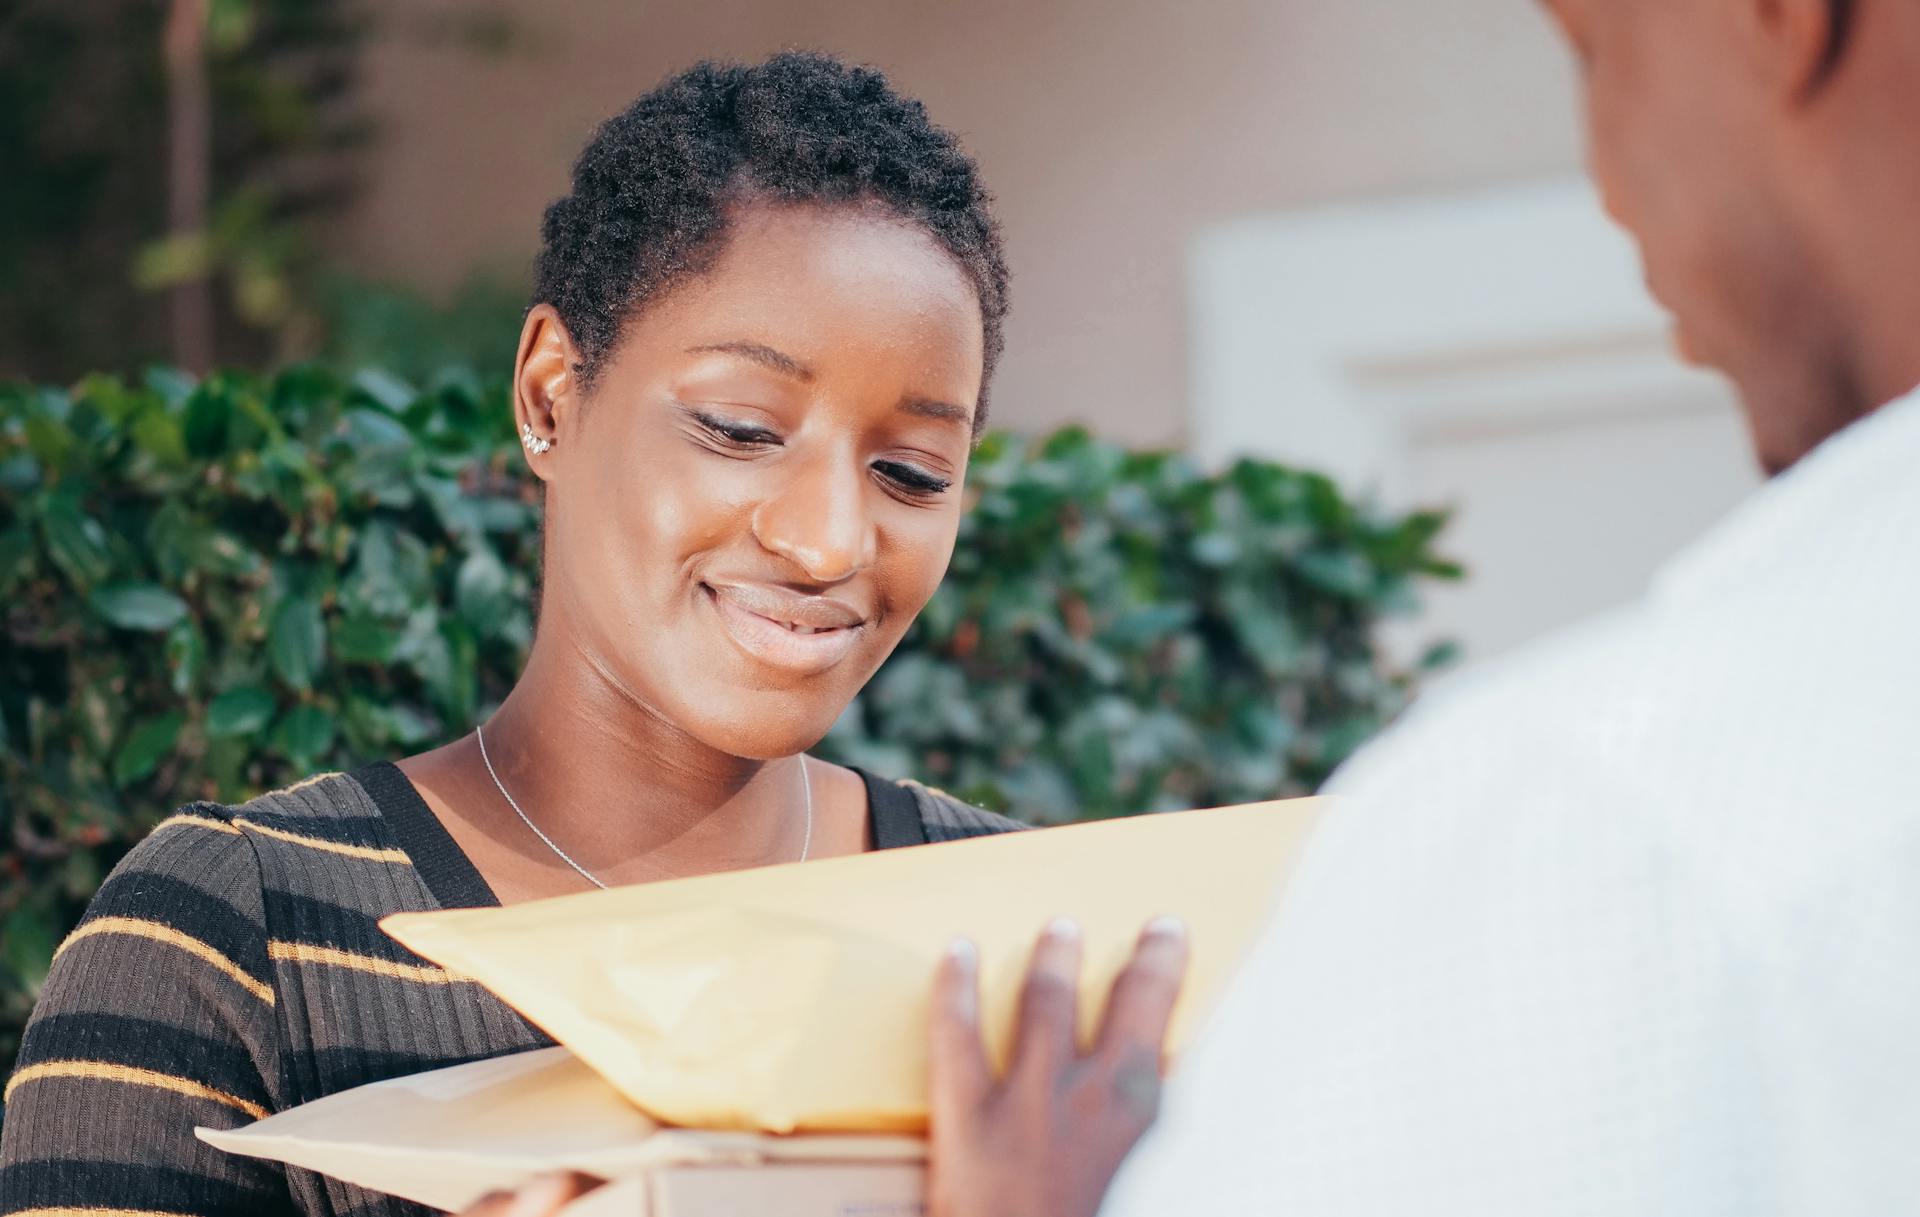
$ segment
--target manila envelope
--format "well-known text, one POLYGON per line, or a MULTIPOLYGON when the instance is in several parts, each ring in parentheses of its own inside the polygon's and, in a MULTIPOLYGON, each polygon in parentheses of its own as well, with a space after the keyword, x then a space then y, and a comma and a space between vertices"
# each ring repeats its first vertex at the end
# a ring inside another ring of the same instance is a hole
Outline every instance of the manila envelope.
POLYGON ((983 1031, 996 1064, 1007 1058, 1018 992, 1035 935, 1054 916, 1073 916, 1086 933, 1080 1009, 1082 1041, 1091 1040, 1107 992, 1144 923, 1159 915, 1179 916, 1191 929, 1191 964, 1167 1043, 1174 1054, 1186 1043, 1264 924, 1319 805, 1314 799, 1205 811, 1152 815, 619 888, 505 907, 389 916, 382 928, 414 952, 484 985, 566 1047, 640 1109, 667 1125, 770 1132, 921 1132, 927 1124, 926 1045, 930 987, 938 961, 955 935, 969 936, 981 952, 983 1031))
POLYGON ((868 1214, 907 1212, 924 1187, 925 1142, 918 1138, 880 1135, 774 1137, 766 1134, 665 1129, 638 1111, 564 1048, 550 1048, 460 1065, 345 1090, 235 1130, 197 1129, 198 1138, 224 1151, 293 1165, 440 1209, 461 1210, 491 1191, 515 1188, 543 1173, 571 1170, 619 1182, 568 1209, 666 1217, 730 1217, 734 1213, 778 1211, 791 1217, 836 1217, 849 1202, 868 1214))

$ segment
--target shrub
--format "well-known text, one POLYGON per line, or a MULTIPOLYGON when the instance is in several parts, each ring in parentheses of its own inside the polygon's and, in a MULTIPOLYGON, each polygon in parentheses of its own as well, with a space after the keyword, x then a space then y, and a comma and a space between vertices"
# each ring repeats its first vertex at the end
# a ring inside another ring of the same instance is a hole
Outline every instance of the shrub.
POLYGON ((971 505, 947 579, 896 653, 836 727, 821 752, 887 772, 916 774, 966 798, 1038 822, 1235 803, 1308 793, 1401 706, 1417 673, 1446 662, 1451 648, 1435 647, 1408 671, 1391 662, 1377 637, 1382 619, 1415 610, 1420 579, 1458 577, 1433 549, 1444 515, 1383 516, 1347 501, 1327 478, 1251 459, 1209 476, 1177 453, 1133 453, 1070 428, 1039 441, 999 433, 984 440, 967 475, 971 505))
MULTIPOLYGON (((407 754, 463 732, 508 690, 532 636, 531 600, 538 545, 537 491, 518 457, 502 387, 450 372, 421 392, 377 370, 351 378, 305 366, 268 378, 221 372, 198 384, 161 370, 135 385, 100 376, 71 389, 0 388, 0 1051, 5 1063, 56 944, 114 860, 172 807, 195 798, 235 801, 317 771, 407 754)), ((949 579, 897 653, 822 746, 822 754, 921 778, 1038 821, 1305 793, 1400 706, 1415 674, 1387 660, 1376 636, 1382 617, 1411 608, 1419 580, 1457 574, 1432 552, 1441 516, 1384 517, 1348 502, 1327 479, 1249 460, 1211 477, 1174 454, 1133 454, 1072 430, 1035 442, 997 434, 983 443, 968 482, 973 500, 949 579)))

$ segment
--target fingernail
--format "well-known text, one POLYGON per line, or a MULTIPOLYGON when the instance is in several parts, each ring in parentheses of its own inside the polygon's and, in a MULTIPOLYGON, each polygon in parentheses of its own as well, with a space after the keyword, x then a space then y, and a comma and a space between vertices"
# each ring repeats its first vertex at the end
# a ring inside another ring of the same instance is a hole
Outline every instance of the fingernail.
POLYGON ((1160 916, 1149 922, 1144 929, 1144 934, 1153 937, 1163 937, 1171 939, 1184 939, 1188 932, 1185 922, 1180 918, 1172 916, 1160 916))
POLYGON ((1066 917, 1056 917, 1046 927, 1045 932, 1048 936, 1057 940, 1066 941, 1078 940, 1082 935, 1081 927, 1074 919, 1066 917))
POLYGON ((977 947, 971 939, 964 937, 957 937, 950 942, 947 948, 947 956, 956 963, 970 969, 977 963, 978 955, 977 947))

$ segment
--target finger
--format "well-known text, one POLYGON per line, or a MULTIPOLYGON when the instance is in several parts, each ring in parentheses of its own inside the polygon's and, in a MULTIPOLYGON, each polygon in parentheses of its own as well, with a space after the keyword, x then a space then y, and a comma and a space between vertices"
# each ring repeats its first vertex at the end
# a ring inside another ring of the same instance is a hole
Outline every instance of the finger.
POLYGON ((1077 1055, 1078 982, 1084 941, 1078 924, 1063 917, 1051 922, 1036 942, 1021 996, 1010 1074, 1024 1074, 1035 1070, 1049 1074, 1077 1055))
POLYGON ((546 1175, 528 1184, 513 1196, 510 1204, 500 1210, 500 1217, 552 1217, 573 1200, 600 1185, 600 1180, 576 1173, 546 1175))
POLYGON ((950 947, 937 972, 931 1009, 929 1074, 930 1112, 935 1131, 960 1128, 989 1092, 993 1081, 980 1030, 978 954, 973 942, 958 938, 950 947))
POLYGON ((459 1217, 503 1217, 514 1200, 514 1194, 506 1191, 494 1191, 486 1194, 473 1204, 460 1212, 459 1217))
POLYGON ((1140 1060, 1146 1052, 1157 1063, 1184 977, 1188 959, 1188 936, 1184 924, 1174 918, 1158 918, 1143 930, 1131 960, 1116 979, 1108 1000, 1095 1052, 1116 1062, 1140 1060))

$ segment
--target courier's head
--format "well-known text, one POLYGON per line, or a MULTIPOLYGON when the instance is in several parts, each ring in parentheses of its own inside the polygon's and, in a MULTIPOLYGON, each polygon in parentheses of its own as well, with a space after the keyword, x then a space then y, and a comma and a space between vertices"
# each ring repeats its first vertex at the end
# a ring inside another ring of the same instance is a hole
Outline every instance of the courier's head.
POLYGON ((1672 311, 1683 352, 1730 375, 1742 390, 1757 451, 1769 470, 1782 469, 1862 413, 1908 390, 1919 377, 1910 307, 1920 252, 1920 139, 1920 6, 1905 0, 1544 0, 1569 37, 1581 65, 1588 120, 1591 165, 1611 213, 1637 237, 1652 292, 1672 311))
POLYGON ((986 386, 999 350, 1008 281, 997 226, 974 164, 916 102, 895 94, 880 74, 815 55, 785 54, 755 66, 704 64, 667 81, 600 128, 576 163, 571 192, 547 210, 534 301, 521 335, 515 378, 515 429, 531 428, 530 463, 547 488, 540 645, 573 648, 606 680, 703 744, 743 758, 786 756, 817 742, 892 649, 941 581, 956 538, 967 459, 986 412, 986 386))

